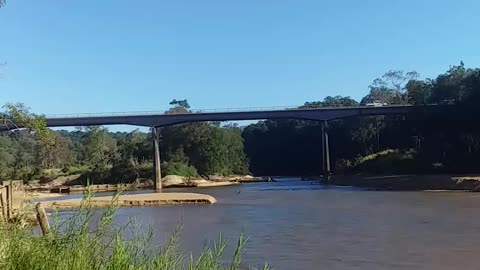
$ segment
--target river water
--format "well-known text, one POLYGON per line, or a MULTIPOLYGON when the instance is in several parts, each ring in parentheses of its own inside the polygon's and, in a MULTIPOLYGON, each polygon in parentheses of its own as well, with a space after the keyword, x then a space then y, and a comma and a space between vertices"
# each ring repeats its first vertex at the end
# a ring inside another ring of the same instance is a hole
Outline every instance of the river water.
POLYGON ((436 269, 480 269, 479 257, 480 245, 480 220, 476 215, 480 209, 480 193, 452 192, 397 192, 371 191, 348 187, 325 186, 297 179, 282 179, 277 182, 245 184, 237 186, 197 189, 169 189, 164 192, 189 191, 211 194, 219 201, 216 205, 176 206, 133 208, 119 209, 117 222, 125 222, 134 217, 144 228, 151 227, 155 232, 153 243, 161 245, 180 222, 183 226, 181 236, 183 248, 198 254, 206 239, 215 240, 221 232, 225 239, 233 246, 242 230, 249 238, 245 251, 245 265, 259 266, 267 262, 276 269, 436 269))

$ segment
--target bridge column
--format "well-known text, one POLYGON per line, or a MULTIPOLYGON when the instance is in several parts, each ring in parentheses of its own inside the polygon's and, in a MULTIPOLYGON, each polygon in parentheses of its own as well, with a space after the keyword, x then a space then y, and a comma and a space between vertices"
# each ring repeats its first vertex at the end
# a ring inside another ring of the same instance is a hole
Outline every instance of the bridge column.
POLYGON ((322 135, 321 133, 322 139, 322 167, 324 176, 326 177, 330 176, 331 172, 330 163, 329 140, 327 130, 328 124, 326 120, 321 122, 321 129, 322 135))
POLYGON ((159 135, 159 130, 156 126, 152 128, 152 132, 154 151, 154 188, 157 192, 162 190, 161 173, 161 163, 160 156, 159 135))

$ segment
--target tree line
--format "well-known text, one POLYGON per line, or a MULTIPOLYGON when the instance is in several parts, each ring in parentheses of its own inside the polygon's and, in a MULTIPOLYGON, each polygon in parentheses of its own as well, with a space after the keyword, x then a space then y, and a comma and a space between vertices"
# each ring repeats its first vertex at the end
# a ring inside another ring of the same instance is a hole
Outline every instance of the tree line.
MULTIPOLYGON (((307 102, 301 107, 363 106, 371 104, 409 105, 450 104, 454 107, 450 110, 428 113, 415 113, 399 116, 381 116, 359 117, 329 121, 330 152, 334 171, 350 173, 360 172, 375 173, 455 173, 478 172, 478 163, 480 159, 480 127, 479 123, 480 85, 480 68, 466 68, 462 61, 459 65, 452 66, 444 73, 439 75, 434 79, 419 79, 418 72, 389 71, 380 78, 374 80, 369 87, 369 93, 358 102, 349 97, 326 97, 323 101, 307 102)), ((322 173, 322 165, 321 127, 319 122, 298 120, 273 120, 260 121, 245 128, 243 132, 246 153, 250 162, 250 169, 253 173, 263 175, 317 175, 322 173)))
MULTIPOLYGON (((41 125, 43 119, 28 112, 27 108, 22 104, 8 104, 6 108, 4 119, 16 119, 15 122, 25 125, 26 129, 4 132, 0 136, 0 179, 32 179, 46 177, 54 177, 60 174, 75 174, 80 173, 91 179, 104 182, 123 182, 152 177, 152 151, 153 147, 151 134, 137 130, 130 132, 110 132, 104 127, 89 127, 77 128, 73 131, 53 131, 41 125), (47 138, 42 140, 42 133, 48 132, 43 137, 47 138)), ((215 175, 223 175, 244 174, 248 173, 247 160, 243 150, 242 130, 237 125, 226 125, 222 126, 216 122, 208 123, 191 123, 164 127, 160 129, 162 166, 163 175, 173 174, 191 177, 215 175)), ((165 113, 190 113, 188 102, 184 100, 178 101, 171 101, 172 108, 165 113)))
MULTIPOLYGON (((327 97, 322 101, 305 102, 301 108, 344 106, 363 106, 371 104, 455 104, 455 110, 446 112, 421 113, 399 116, 375 116, 329 121, 327 130, 330 136, 330 151, 334 172, 407 173, 419 173, 474 172, 480 157, 480 132, 478 123, 480 95, 480 69, 467 68, 461 62, 434 79, 420 79, 417 72, 390 71, 372 82, 367 95, 359 101, 343 96, 327 97)), ((190 177, 213 175, 245 174, 250 172, 257 175, 317 175, 322 173, 321 125, 317 121, 273 119, 252 124, 242 128, 232 124, 223 125, 219 122, 189 123, 160 128, 162 167, 163 174, 175 174, 190 177)), ((110 132, 104 127, 85 127, 70 131, 53 131, 45 127, 44 117, 31 114, 23 104, 7 104, 2 117, 22 124, 26 129, 0 133, 0 179, 23 179, 48 178, 52 175, 80 173, 92 179, 108 182, 124 182, 152 177, 152 140, 149 132, 110 132)), ((187 100, 173 100, 167 114, 192 113, 187 100)))

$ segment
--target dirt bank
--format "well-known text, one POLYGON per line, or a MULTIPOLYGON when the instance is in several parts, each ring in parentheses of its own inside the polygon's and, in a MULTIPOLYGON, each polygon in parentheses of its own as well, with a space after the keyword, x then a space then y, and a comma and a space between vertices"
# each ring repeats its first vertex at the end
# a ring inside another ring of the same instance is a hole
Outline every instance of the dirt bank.
MULTIPOLYGON (((216 203, 216 199, 209 195, 193 193, 152 193, 149 194, 120 195, 118 199, 118 206, 122 207, 149 206, 173 205, 184 204, 212 204, 216 203)), ((70 209, 79 208, 82 202, 82 199, 71 199, 67 200, 45 201, 41 204, 47 209, 70 209)), ((107 207, 111 204, 112 196, 107 196, 103 197, 93 197, 90 202, 94 208, 99 208, 107 207)))
POLYGON ((12 196, 14 209, 18 209, 19 208, 26 202, 34 200, 43 199, 56 198, 64 196, 65 195, 52 193, 36 192, 32 192, 21 190, 18 191, 14 191, 12 196))
POLYGON ((216 187, 225 186, 236 185, 240 184, 240 182, 232 181, 209 181, 205 180, 201 179, 203 180, 192 180, 193 184, 194 182, 194 187, 216 187))
MULTIPOLYGON (((163 188, 194 187, 219 187, 223 186, 236 185, 240 183, 247 183, 271 181, 270 177, 256 177, 248 175, 238 176, 211 176, 204 178, 196 178, 190 179, 185 177, 174 175, 168 175, 161 179, 163 188)), ((55 193, 71 193, 82 192, 86 190, 85 185, 79 185, 77 180, 70 180, 76 177, 62 177, 45 184, 33 183, 25 186, 25 189, 32 191, 39 191, 55 193)), ((95 192, 116 191, 147 189, 153 188, 153 181, 148 179, 140 179, 137 181, 130 181, 133 183, 127 184, 98 184, 92 183, 90 186, 90 190, 95 192)))
POLYGON ((335 185, 364 187, 384 190, 451 190, 474 191, 480 191, 480 176, 456 175, 402 175, 380 176, 368 176, 352 175, 338 176, 336 175, 331 177, 330 182, 335 185))

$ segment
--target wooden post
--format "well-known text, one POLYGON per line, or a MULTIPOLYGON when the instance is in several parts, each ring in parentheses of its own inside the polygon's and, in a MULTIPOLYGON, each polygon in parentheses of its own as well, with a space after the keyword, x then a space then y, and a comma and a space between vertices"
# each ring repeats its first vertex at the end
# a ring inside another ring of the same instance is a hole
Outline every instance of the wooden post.
POLYGON ((45 210, 42 206, 41 203, 37 203, 36 208, 36 212, 37 212, 36 216, 41 228, 42 232, 44 236, 48 234, 50 230, 50 226, 49 224, 47 215, 45 210))
POLYGON ((0 206, 1 210, 0 215, 1 213, 1 218, 5 221, 7 221, 7 217, 6 204, 4 200, 4 191, 5 187, 1 187, 3 188, 0 188, 0 206))
POLYGON ((13 210, 12 212, 13 204, 13 186, 11 182, 6 186, 6 209, 7 213, 6 217, 8 221, 9 220, 12 218, 13 218, 13 210))

